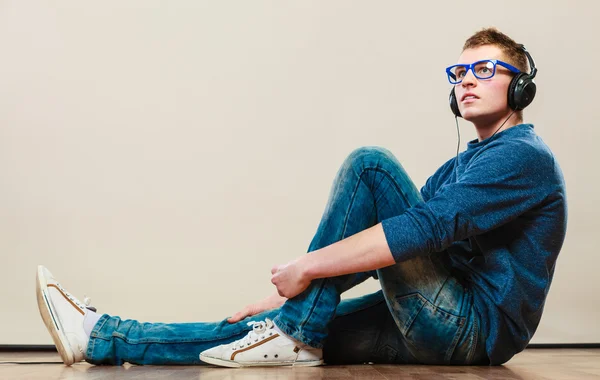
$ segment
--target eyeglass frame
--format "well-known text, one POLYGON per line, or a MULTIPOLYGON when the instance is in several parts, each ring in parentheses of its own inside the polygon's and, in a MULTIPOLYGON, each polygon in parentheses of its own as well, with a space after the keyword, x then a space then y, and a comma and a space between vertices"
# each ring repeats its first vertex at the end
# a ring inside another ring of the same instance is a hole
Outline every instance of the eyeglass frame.
POLYGON ((484 60, 480 60, 470 64, 457 64, 450 66, 446 68, 447 77, 450 84, 454 85, 462 83, 463 79, 459 81, 452 82, 451 77, 457 77, 450 71, 456 67, 464 67, 466 71, 465 72, 465 77, 469 70, 471 70, 474 76, 478 79, 489 79, 495 76, 496 70, 496 65, 499 65, 503 67, 516 74, 521 73, 521 70, 510 64, 500 60, 492 59, 486 59, 484 60), (483 62, 491 62, 493 65, 493 71, 491 76, 483 78, 479 77, 476 73, 474 69, 476 65, 483 62))

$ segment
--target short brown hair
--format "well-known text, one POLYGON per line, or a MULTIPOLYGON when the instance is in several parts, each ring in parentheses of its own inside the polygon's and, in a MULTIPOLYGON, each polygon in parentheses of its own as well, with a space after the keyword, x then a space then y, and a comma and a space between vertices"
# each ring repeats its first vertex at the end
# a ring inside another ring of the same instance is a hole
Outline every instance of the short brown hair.
MULTIPOLYGON (((511 38, 494 27, 489 27, 478 31, 466 40, 463 46, 463 51, 467 49, 474 48, 485 45, 494 45, 501 49, 508 62, 523 72, 527 73, 530 71, 527 57, 522 48, 522 45, 517 43, 511 38)), ((522 121, 523 115, 522 111, 517 111, 517 115, 522 121)))
POLYGON ((505 55, 508 62, 524 72, 529 72, 528 61, 521 44, 516 43, 515 41, 505 34, 493 27, 485 28, 477 32, 466 40, 463 47, 463 51, 467 49, 474 48, 485 45, 494 45, 500 48, 505 55))

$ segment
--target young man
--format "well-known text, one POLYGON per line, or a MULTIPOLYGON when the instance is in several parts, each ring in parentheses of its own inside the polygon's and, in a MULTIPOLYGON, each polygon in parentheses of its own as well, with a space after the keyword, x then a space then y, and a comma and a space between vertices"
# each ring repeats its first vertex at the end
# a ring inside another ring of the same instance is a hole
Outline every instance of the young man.
POLYGON ((351 364, 369 362, 480 365, 500 365, 525 348, 538 326, 556 262, 565 237, 567 214, 565 188, 562 173, 551 151, 535 133, 532 124, 522 124, 522 109, 532 100, 535 90, 527 65, 528 57, 523 47, 495 29, 484 29, 467 39, 458 63, 446 69, 453 87, 453 112, 474 124, 479 138, 469 142, 466 150, 440 167, 419 192, 396 158, 386 149, 375 147, 359 148, 350 154, 337 173, 326 208, 307 255, 272 269, 272 281, 278 293, 237 313, 233 318, 217 323, 162 324, 144 323, 93 312, 60 286, 47 269, 39 266, 37 295, 40 312, 66 365, 83 360, 96 364, 199 364, 203 362, 224 366, 287 365, 351 364), (360 298, 339 302, 341 293, 372 276, 379 279, 382 290, 360 298), (241 320, 253 314, 254 321, 241 320))

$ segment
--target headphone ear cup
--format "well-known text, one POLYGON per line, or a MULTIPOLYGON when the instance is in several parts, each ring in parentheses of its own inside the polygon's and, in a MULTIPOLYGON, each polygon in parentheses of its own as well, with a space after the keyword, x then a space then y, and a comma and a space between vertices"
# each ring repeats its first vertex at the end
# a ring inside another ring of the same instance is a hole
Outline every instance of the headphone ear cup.
POLYGON ((514 77, 510 83, 508 91, 508 103, 509 107, 516 111, 521 110, 528 106, 534 99, 536 92, 536 85, 532 78, 527 73, 519 73, 514 77))
POLYGON ((451 109, 453 113, 456 117, 462 117, 459 109, 457 99, 456 101, 455 89, 453 88, 450 93, 449 98, 449 104, 451 109))
POLYGON ((523 84, 520 84, 516 87, 521 90, 518 92, 519 98, 514 98, 520 108, 518 109, 523 109, 527 107, 533 100, 535 96, 536 92, 536 85, 534 81, 528 76, 524 80, 523 84))
POLYGON ((509 85, 508 92, 507 91, 508 99, 508 104, 510 108, 514 110, 518 110, 517 108, 517 104, 515 101, 517 88, 519 81, 523 79, 524 75, 524 73, 520 73, 514 76, 509 85))

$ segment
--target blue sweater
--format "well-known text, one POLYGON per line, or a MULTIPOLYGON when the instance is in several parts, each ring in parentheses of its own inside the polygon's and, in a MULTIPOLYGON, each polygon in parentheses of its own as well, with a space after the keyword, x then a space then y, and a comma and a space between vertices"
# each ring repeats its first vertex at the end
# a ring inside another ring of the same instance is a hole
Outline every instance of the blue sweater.
POLYGON ((494 137, 481 141, 470 141, 466 150, 446 163, 431 176, 421 190, 423 201, 399 215, 382 221, 382 225, 388 244, 397 263, 419 255, 444 254, 449 270, 461 278, 474 294, 474 306, 482 321, 482 332, 486 337, 486 351, 492 365, 502 364, 526 347, 538 326, 553 275, 557 258, 565 237, 567 218, 567 206, 564 179, 560 168, 549 148, 535 132, 532 124, 521 124, 497 133, 494 137))

